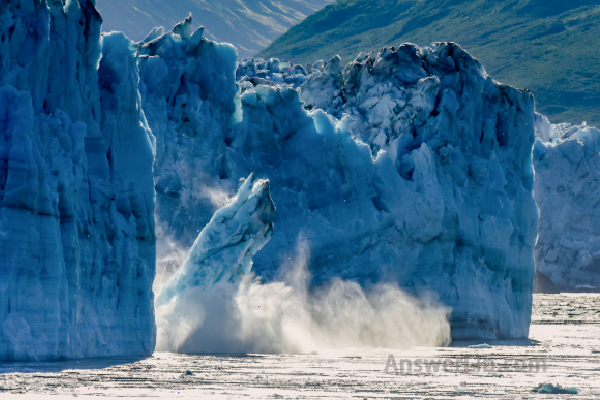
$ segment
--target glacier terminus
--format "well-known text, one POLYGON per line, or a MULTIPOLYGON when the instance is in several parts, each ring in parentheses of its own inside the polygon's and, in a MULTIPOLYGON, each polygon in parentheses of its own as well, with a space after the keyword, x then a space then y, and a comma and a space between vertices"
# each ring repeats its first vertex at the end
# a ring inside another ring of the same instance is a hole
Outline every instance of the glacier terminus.
POLYGON ((600 288, 596 235, 600 130, 584 125, 552 124, 536 111, 533 93, 494 81, 479 61, 456 43, 441 42, 426 46, 404 43, 361 54, 343 66, 339 56, 307 66, 280 59, 239 58, 235 46, 206 39, 203 26, 194 30, 191 15, 170 30, 158 26, 137 44, 120 32, 101 32, 102 20, 93 0, 0 0, 0 361, 50 361, 121 356, 151 357, 156 347, 158 309, 196 290, 207 292, 222 283, 244 286, 250 274, 262 285, 281 283, 283 266, 297 254, 300 242, 305 248, 303 283, 307 297, 327 287, 351 289, 363 301, 370 301, 369 290, 384 282, 416 302, 426 299, 446 311, 449 340, 525 339, 529 336, 536 269, 563 290, 600 288), (167 273, 164 260, 172 255, 174 245, 183 255, 167 273))

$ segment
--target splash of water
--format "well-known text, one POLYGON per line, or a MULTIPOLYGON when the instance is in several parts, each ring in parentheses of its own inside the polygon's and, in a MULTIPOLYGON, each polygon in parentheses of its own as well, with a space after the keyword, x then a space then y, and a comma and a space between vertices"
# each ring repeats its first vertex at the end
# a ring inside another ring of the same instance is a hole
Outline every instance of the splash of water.
POLYGON ((303 353, 353 347, 409 348, 415 346, 447 345, 451 340, 448 319, 449 309, 428 297, 413 298, 392 284, 377 284, 367 291, 355 282, 335 279, 329 285, 309 292, 308 284, 310 277, 306 267, 310 253, 302 242, 298 247, 292 263, 282 266, 280 273, 281 280, 264 284, 252 274, 246 275, 240 285, 222 282, 211 288, 192 288, 156 310, 158 334, 157 350, 184 353, 303 353))

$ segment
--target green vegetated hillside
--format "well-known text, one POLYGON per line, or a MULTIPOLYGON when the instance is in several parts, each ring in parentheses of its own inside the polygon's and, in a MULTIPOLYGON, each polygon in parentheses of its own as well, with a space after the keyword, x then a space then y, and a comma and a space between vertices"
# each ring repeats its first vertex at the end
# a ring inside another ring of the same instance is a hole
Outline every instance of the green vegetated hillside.
POLYGON ((488 74, 495 80, 520 88, 528 88, 535 94, 538 111, 548 116, 553 123, 586 121, 591 125, 600 126, 600 0, 510 0, 506 1, 478 0, 426 0, 420 1, 386 0, 338 0, 290 29, 259 54, 264 57, 277 57, 305 64, 318 59, 327 60, 336 54, 340 55, 344 64, 352 60, 361 52, 367 53, 385 46, 396 46, 406 42, 429 46, 434 42, 445 41, 457 43, 483 63, 488 74))

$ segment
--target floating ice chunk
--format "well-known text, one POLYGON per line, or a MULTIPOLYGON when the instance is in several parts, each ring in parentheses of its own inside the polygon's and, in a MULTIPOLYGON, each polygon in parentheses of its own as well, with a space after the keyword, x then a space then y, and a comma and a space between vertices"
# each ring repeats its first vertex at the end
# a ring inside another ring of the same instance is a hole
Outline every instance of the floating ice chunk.
POLYGON ((576 289, 583 289, 581 288, 588 289, 594 289, 597 287, 590 285, 585 284, 587 285, 578 285, 577 284, 576 289))
POLYGON ((467 346, 470 348, 479 349, 486 349, 491 348, 493 347, 485 343, 482 344, 475 345, 471 345, 467 346))
POLYGON ((578 394, 577 389, 573 387, 565 388, 561 387, 558 383, 555 387, 550 383, 541 383, 535 388, 531 390, 535 393, 546 394, 578 394))

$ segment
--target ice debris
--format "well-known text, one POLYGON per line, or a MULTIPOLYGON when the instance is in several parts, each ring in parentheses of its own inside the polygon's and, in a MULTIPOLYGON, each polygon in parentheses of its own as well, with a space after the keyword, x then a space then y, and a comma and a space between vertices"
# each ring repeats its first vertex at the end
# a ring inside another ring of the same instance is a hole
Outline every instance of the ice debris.
POLYGON ((546 394, 578 394, 577 389, 573 387, 565 388, 561 387, 558 383, 555 387, 550 383, 541 383, 535 388, 531 391, 535 393, 546 394))
POLYGON ((485 343, 482 344, 472 345, 467 346, 470 348, 479 349, 486 349, 491 348, 493 347, 485 343))
POLYGON ((186 290, 193 287, 208 289, 220 281, 239 282, 243 276, 249 272, 252 266, 252 258, 271 238, 273 234, 273 218, 275 214, 275 207, 271 198, 268 180, 256 180, 252 173, 248 179, 242 180, 234 201, 216 212, 211 220, 198 236, 189 252, 188 258, 184 264, 167 282, 158 296, 155 303, 157 307, 164 305, 177 296, 184 296, 186 290))
POLYGON ((304 67, 299 64, 294 64, 288 61, 272 58, 267 61, 262 58, 253 59, 253 58, 238 60, 236 72, 236 81, 240 83, 243 92, 247 88, 251 88, 257 84, 290 85, 296 88, 305 83, 308 75, 304 67), (248 86, 249 82, 253 86, 248 86))

